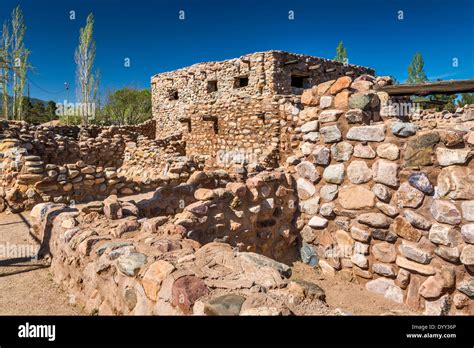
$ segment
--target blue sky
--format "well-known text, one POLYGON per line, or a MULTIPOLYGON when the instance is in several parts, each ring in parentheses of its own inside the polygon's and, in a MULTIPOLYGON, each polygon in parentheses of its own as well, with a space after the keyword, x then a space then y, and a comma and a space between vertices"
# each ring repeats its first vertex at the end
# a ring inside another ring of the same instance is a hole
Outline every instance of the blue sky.
POLYGON ((340 0, 334 1, 296 0, 69 0, 0 0, 0 21, 8 20, 11 10, 18 4, 22 7, 27 27, 25 42, 31 53, 30 59, 34 69, 29 75, 31 96, 46 100, 62 101, 65 97, 64 81, 71 83, 70 100, 74 97, 74 81, 75 73, 74 50, 78 42, 79 28, 84 25, 88 13, 93 12, 96 22, 94 34, 97 45, 96 67, 101 71, 101 93, 104 97, 108 91, 126 86, 149 88, 151 75, 204 61, 222 60, 257 51, 275 49, 329 58, 333 58, 338 41, 343 40, 348 52, 349 62, 374 68, 378 75, 392 75, 402 82, 407 78, 407 67, 416 50, 422 52, 425 62, 425 69, 430 79, 458 79, 474 77, 474 0, 340 0), (185 20, 178 20, 179 10, 185 10, 185 20), (287 19, 289 10, 294 11, 294 20, 287 19), (404 20, 398 20, 398 10, 403 10, 404 20), (75 11, 76 20, 69 20, 70 11, 75 11), (130 58, 130 68, 124 66, 124 58, 130 58), (458 67, 453 67, 453 58, 458 59, 458 67))

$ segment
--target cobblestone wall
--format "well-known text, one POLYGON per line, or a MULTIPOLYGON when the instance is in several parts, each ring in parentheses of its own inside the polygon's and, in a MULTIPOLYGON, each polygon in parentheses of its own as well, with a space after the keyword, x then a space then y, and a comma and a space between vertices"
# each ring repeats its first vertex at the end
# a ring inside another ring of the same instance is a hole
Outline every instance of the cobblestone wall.
POLYGON ((433 122, 432 113, 424 112, 400 118, 382 116, 380 112, 389 98, 385 93, 373 91, 374 85, 390 83, 387 79, 364 76, 353 81, 348 76, 324 83, 304 92, 301 99, 304 107, 292 120, 287 132, 291 140, 286 164, 289 171, 295 175, 301 215, 297 222, 306 253, 318 255, 320 268, 328 274, 338 274, 349 280, 365 283, 367 289, 426 314, 438 315, 450 313, 474 313, 474 279, 472 275, 474 264, 474 214, 474 175, 472 158, 474 141, 474 109, 467 106, 445 118, 449 123, 433 122), (413 116, 418 124, 408 122, 413 116))

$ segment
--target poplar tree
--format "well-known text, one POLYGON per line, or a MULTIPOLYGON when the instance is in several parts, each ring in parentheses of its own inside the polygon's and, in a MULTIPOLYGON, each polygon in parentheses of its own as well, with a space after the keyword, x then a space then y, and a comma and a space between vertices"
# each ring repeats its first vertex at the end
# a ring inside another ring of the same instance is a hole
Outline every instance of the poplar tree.
POLYGON ((344 63, 347 61, 347 52, 345 47, 344 46, 343 41, 340 41, 336 49, 336 55, 334 59, 334 60, 339 62, 344 63))
MULTIPOLYGON (((87 109, 90 103, 96 102, 95 101, 99 83, 99 75, 97 71, 93 72, 94 63, 96 52, 96 46, 93 34, 94 18, 92 14, 89 14, 86 21, 86 25, 80 29, 79 44, 75 52, 76 74, 76 97, 78 102, 83 103, 86 107, 82 109, 87 109)), ((88 115, 84 114, 82 118, 82 125, 88 125, 88 115)))
POLYGON ((2 30, 2 35, 0 38, 0 84, 2 103, 2 110, 0 111, 7 120, 9 117, 9 54, 10 44, 9 27, 7 23, 8 22, 4 22, 2 30))
POLYGON ((23 98, 22 98, 24 90, 26 77, 26 72, 28 68, 28 60, 29 52, 25 47, 23 41, 26 29, 22 12, 20 6, 17 6, 12 12, 11 27, 12 25, 11 42, 11 55, 13 66, 13 84, 12 88, 13 92, 12 115, 14 119, 21 119, 22 115, 23 98))

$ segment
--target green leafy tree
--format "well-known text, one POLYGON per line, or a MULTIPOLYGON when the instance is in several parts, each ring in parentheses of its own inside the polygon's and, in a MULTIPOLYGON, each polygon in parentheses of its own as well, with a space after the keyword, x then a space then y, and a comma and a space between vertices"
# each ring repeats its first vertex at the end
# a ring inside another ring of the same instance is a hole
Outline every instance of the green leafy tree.
POLYGON ((345 47, 344 46, 343 41, 340 41, 336 49, 336 55, 334 59, 334 60, 339 62, 346 63, 347 61, 347 52, 345 47))
POLYGON ((97 121, 104 124, 110 124, 129 125, 141 123, 151 118, 151 92, 147 89, 142 90, 131 88, 122 88, 124 89, 117 90, 108 94, 105 106, 102 109, 100 113, 101 117, 97 121))
POLYGON ((455 101, 457 96, 455 94, 451 95, 443 94, 435 94, 431 96, 430 95, 430 100, 439 101, 444 103, 444 105, 437 109, 443 110, 447 110, 451 112, 455 112, 456 108, 455 101))
POLYGON ((57 119, 56 110, 56 102, 49 100, 46 106, 46 116, 47 116, 49 120, 57 119))
POLYGON ((458 102, 458 106, 462 107, 467 104, 474 104, 474 93, 462 93, 460 98, 458 102))
POLYGON ((408 67, 408 76, 407 83, 422 83, 428 81, 427 75, 426 74, 424 70, 424 61, 422 56, 420 52, 417 52, 412 59, 412 60, 408 67))

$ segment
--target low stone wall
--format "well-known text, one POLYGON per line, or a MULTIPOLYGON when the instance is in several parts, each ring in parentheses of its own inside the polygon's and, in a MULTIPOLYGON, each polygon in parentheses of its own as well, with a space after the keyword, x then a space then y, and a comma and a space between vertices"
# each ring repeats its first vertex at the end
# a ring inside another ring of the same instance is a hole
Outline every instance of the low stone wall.
POLYGON ((461 109, 450 125, 427 123, 417 125, 392 117, 381 117, 380 108, 388 97, 385 93, 374 91, 374 86, 388 81, 364 76, 353 81, 348 76, 321 84, 303 93, 301 100, 304 107, 293 119, 292 150, 286 160, 288 169, 296 178, 301 215, 297 222, 305 246, 320 258, 319 265, 326 274, 338 274, 347 279, 365 283, 368 289, 425 314, 474 314, 474 308, 474 222, 474 174, 472 157, 473 151, 473 110, 469 108, 461 109))
POLYGON ((333 314, 324 303, 324 291, 312 282, 291 278, 291 267, 252 251, 279 255, 285 259, 296 252, 296 235, 290 226, 295 208, 290 211, 288 200, 292 193, 291 178, 281 173, 262 173, 242 183, 232 182, 224 172, 195 172, 184 185, 162 185, 151 199, 138 202, 122 202, 112 195, 102 202, 91 202, 79 211, 63 204, 43 203, 36 206, 31 213, 34 220, 33 231, 43 243, 39 253, 52 256, 51 269, 54 277, 77 302, 84 305, 86 312, 99 314, 174 315, 178 314, 217 315, 278 315, 333 314))
POLYGON ((165 182, 185 182, 191 173, 203 165, 182 156, 184 145, 179 137, 160 140, 152 140, 141 134, 154 135, 155 122, 151 120, 141 125, 103 128, 95 126, 85 128, 71 127, 53 127, 33 126, 20 122, 1 123, 4 128, 0 142, 1 155, 0 160, 1 169, 0 212, 7 208, 15 213, 41 202, 69 203, 102 199, 111 194, 126 195, 155 189, 165 182))

